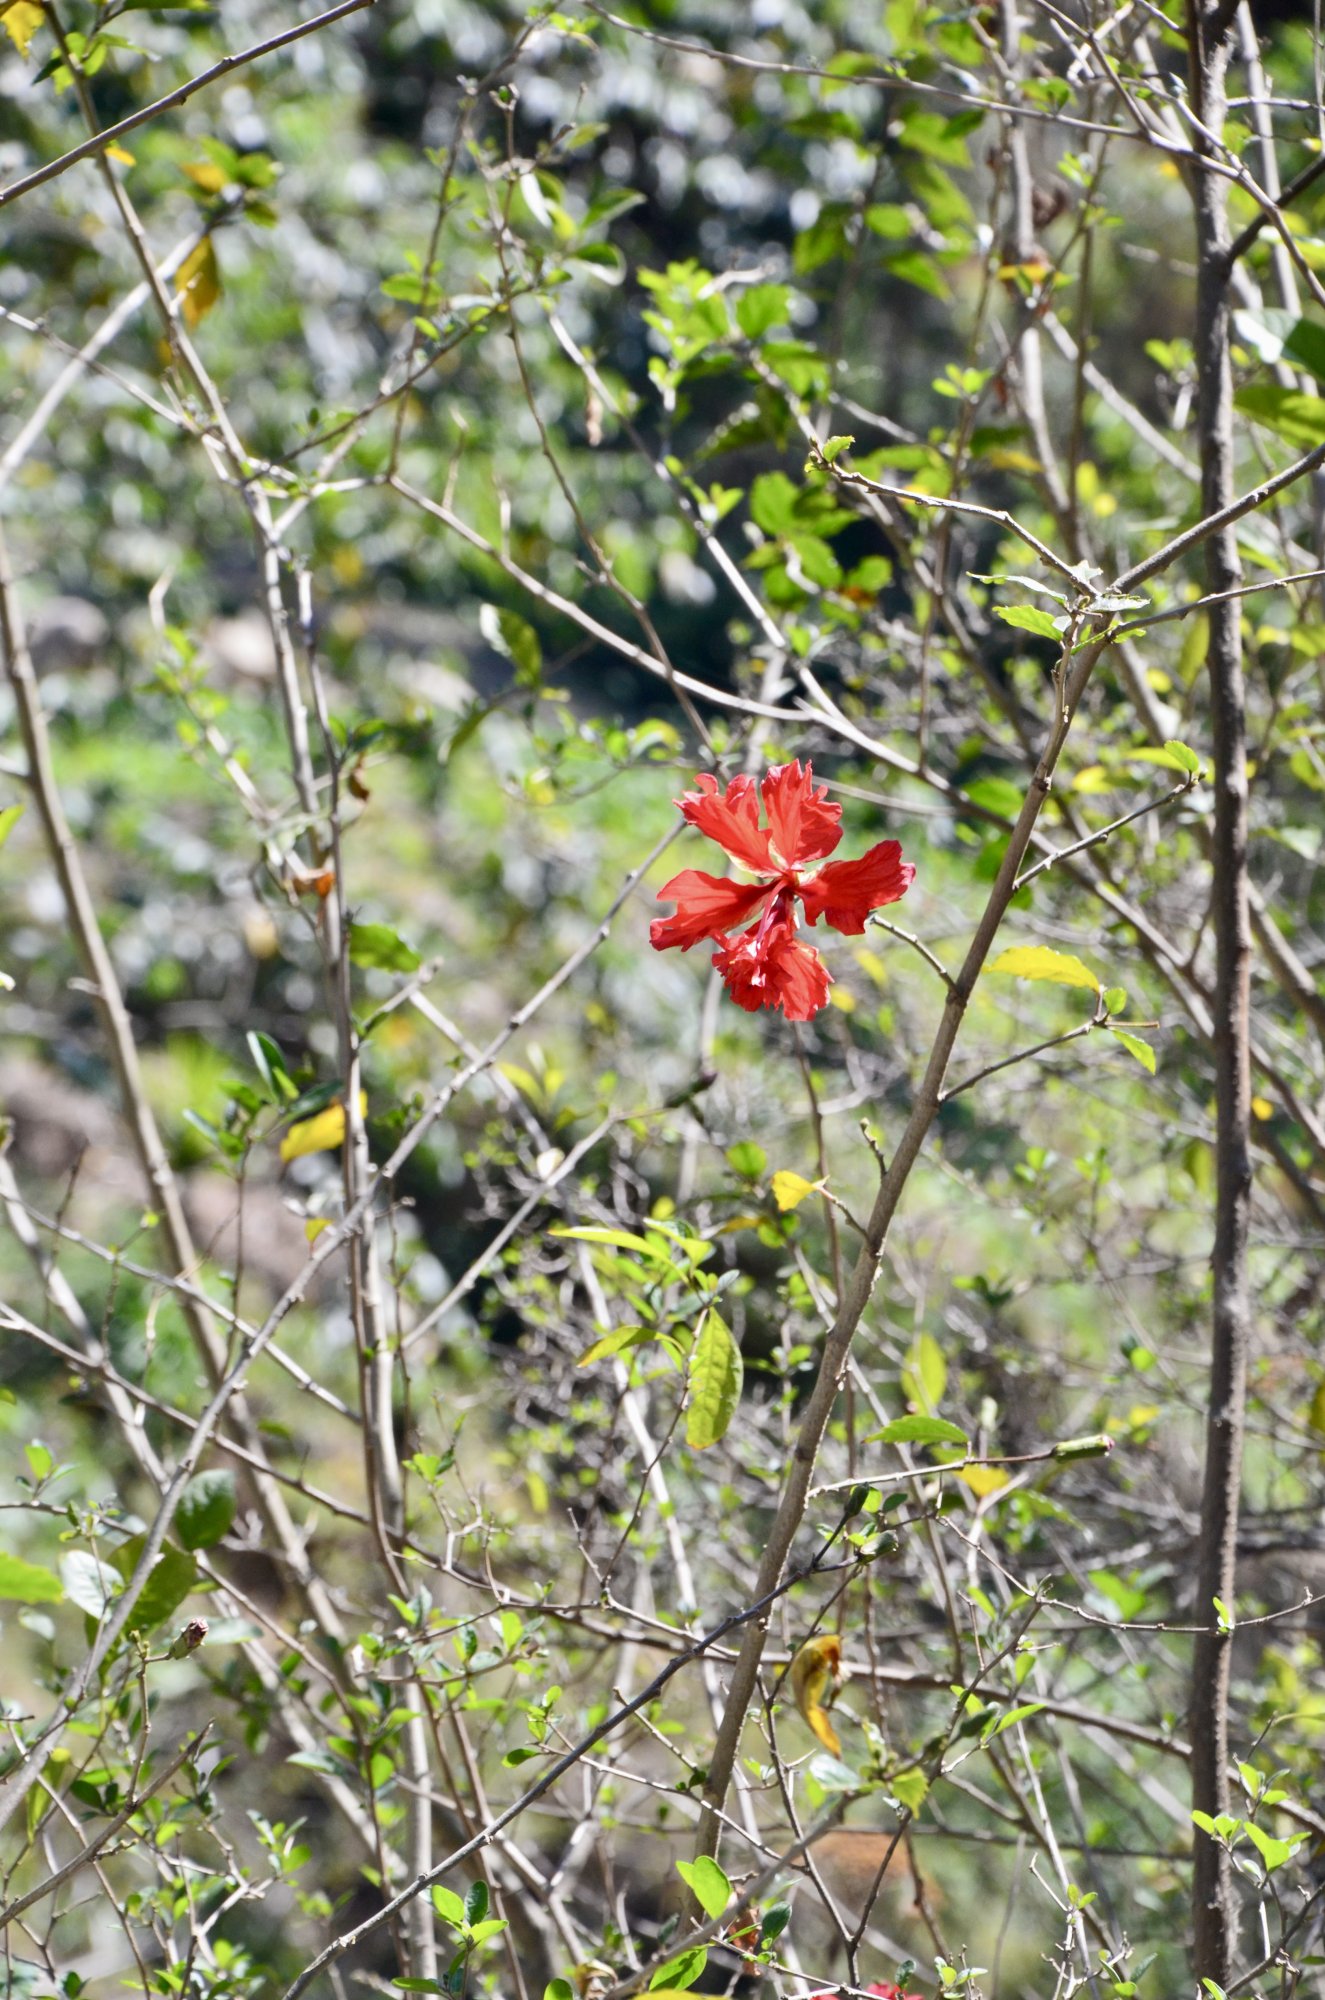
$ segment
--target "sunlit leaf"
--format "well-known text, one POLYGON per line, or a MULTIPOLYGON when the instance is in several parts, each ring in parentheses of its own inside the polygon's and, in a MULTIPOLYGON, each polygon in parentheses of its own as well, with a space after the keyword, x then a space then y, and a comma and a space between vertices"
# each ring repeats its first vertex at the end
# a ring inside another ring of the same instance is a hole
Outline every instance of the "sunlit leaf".
POLYGON ((1149 1074, 1154 1075, 1156 1071, 1156 1055, 1154 1049, 1142 1039, 1115 1026, 1110 1026, 1108 1031, 1118 1040, 1149 1074))
POLYGON ((65 1589, 58 1576, 51 1571, 10 1554, 0 1554, 0 1599, 25 1604, 52 1603, 62 1601, 65 1589))
MULTIPOLYGON (((285 1162, 321 1151, 337 1149, 344 1145, 346 1126, 346 1114, 344 1101, 337 1099, 313 1117, 293 1124, 282 1139, 280 1147, 280 1159, 285 1162)), ((360 1092, 360 1113, 366 1112, 367 1102, 366 1093, 360 1092)))
POLYGON ((947 1381, 947 1363, 938 1341, 930 1333, 921 1333, 908 1351, 901 1375, 901 1386, 907 1399, 933 1414, 942 1400, 947 1381))
POLYGON ((820 1742, 835 1757, 840 1754, 841 1743, 824 1706, 826 1696, 840 1684, 842 1676, 842 1643, 838 1634, 822 1634, 807 1640, 796 1652, 789 1671, 789 1680, 797 1709, 820 1742))
POLYGON ((1079 958, 1042 946, 1025 946, 1007 948, 988 968, 990 972, 1034 981, 1087 989, 1096 992, 1101 991, 1101 982, 1079 958))
POLYGON ((31 0, 10 0, 10 4, 0 9, 0 21, 20 55, 26 58, 34 34, 45 18, 43 5, 31 4, 31 0))
POLYGON ((208 235, 181 264, 175 273, 175 287, 181 301, 181 309, 186 325, 194 329, 222 296, 222 282, 212 238, 208 235))
POLYGON ((739 1402, 743 1380, 743 1363, 739 1348, 718 1312, 708 1309, 700 1320, 690 1358, 686 1420, 686 1442, 694 1449, 703 1451, 719 1441, 726 1433, 739 1402))
POLYGON ((731 1901, 732 1893, 731 1885, 724 1871, 710 1856, 699 1856, 692 1862, 678 1861, 675 1866, 707 1917, 714 1919, 721 1915, 731 1901))
POLYGON ((822 1184, 808 1180, 794 1171, 785 1169, 775 1172, 772 1178, 772 1189, 777 1208, 783 1212, 792 1211, 810 1194, 816 1191, 822 1184))
POLYGON ((940 1418, 918 1414, 911 1414, 895 1420, 880 1430, 868 1434, 861 1442, 880 1442, 888 1444, 954 1444, 966 1447, 967 1438, 958 1426, 940 1418))

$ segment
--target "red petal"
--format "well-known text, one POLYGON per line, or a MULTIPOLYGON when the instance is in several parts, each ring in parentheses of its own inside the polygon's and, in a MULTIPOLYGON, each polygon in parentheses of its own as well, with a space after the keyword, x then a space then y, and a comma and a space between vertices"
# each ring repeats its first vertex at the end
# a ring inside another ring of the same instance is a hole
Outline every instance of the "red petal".
POLYGON ((722 847, 734 862, 755 872, 774 873, 774 866, 769 855, 769 832, 760 829, 758 799, 753 778, 743 774, 732 779, 724 796, 711 774, 700 774, 697 779, 699 792, 685 794, 677 803, 686 821, 722 847))
POLYGON ((787 1020, 810 1020, 826 1003, 833 980, 817 951, 798 942, 789 922, 767 927, 757 926, 723 946, 712 960, 735 1002, 750 1013, 765 1008, 781 1008, 787 1020))
POLYGON ((841 840, 841 806, 827 802, 826 787, 813 787, 812 765, 801 767, 799 760, 768 770, 761 787, 773 846, 789 868, 802 867, 831 853, 841 840))
POLYGON ((900 844, 895 839, 879 843, 857 860, 829 863, 814 876, 802 883, 798 892, 804 904, 807 921, 813 925, 822 915, 829 926, 845 934, 862 933, 868 913, 902 898, 915 876, 915 865, 902 861, 900 844))
POLYGON ((706 939, 718 938, 751 919, 770 893, 767 884, 744 885, 694 869, 681 871, 657 892, 659 900, 673 900, 679 905, 674 916, 655 919, 650 926, 650 941, 654 949, 660 950, 679 945, 684 951, 706 939))

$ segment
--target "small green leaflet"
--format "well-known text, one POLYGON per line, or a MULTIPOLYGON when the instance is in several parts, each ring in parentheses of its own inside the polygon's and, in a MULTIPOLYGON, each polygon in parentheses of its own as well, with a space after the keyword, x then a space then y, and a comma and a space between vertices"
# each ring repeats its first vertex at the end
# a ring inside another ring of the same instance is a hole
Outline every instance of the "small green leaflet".
POLYGON ((690 1358, 686 1423, 686 1442, 694 1450, 708 1449, 725 1435, 738 1405, 743 1381, 743 1363, 739 1348, 718 1312, 708 1308, 699 1322, 690 1358))
POLYGON ((1140 1038, 1117 1027, 1110 1026, 1108 1032, 1118 1040, 1149 1074, 1154 1075, 1156 1071, 1156 1055, 1152 1047, 1140 1038))
POLYGON ((1006 1712, 983 1731, 981 1738, 982 1744, 987 1743, 1017 1723, 1041 1711, 1045 1704, 1041 1702, 1030 1702, 1016 1707, 1006 1712))
POLYGON ((727 1907, 732 1897, 731 1885, 723 1870, 711 1857, 701 1856, 692 1862, 678 1861, 675 1866, 707 1917, 714 1919, 720 1916, 727 1907))
POLYGON ((0 847, 6 842, 12 829, 24 811, 23 805, 19 803, 0 810, 0 847))

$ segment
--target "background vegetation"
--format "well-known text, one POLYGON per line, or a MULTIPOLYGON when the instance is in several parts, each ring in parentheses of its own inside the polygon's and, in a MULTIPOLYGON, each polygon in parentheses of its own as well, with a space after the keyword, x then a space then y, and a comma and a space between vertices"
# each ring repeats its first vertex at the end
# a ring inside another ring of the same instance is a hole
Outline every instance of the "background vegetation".
POLYGON ((1325 133, 1318 20, 1210 2, 649 1, 522 8, 472 0, 347 0, 319 17, 266 7, 0 0, 0 637, 3 641, 0 1344, 3 1974, 13 1995, 347 1996, 362 1989, 615 2000, 637 1992, 1271 1996, 1317 1991, 1322 1959, 1321 1548, 1325 689, 1325 133), (680 869, 724 866, 674 809, 700 773, 753 776, 808 760, 843 813, 843 856, 898 838, 916 881, 859 936, 816 931, 835 985, 811 1021, 739 1010, 698 951, 652 951, 655 892, 680 869))

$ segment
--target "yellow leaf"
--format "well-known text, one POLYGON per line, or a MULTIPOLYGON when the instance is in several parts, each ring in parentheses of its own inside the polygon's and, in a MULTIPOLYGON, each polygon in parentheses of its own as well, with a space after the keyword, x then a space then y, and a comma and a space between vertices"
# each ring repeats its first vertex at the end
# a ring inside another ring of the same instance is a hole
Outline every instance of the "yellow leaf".
POLYGON ((1008 1484, 1008 1474, 1001 1469, 984 1466, 970 1466, 955 1474, 978 1497, 983 1498, 999 1491, 1008 1484))
POLYGON ((44 6, 37 4, 31 4, 31 0, 11 0, 11 4, 0 9, 0 20, 19 54, 26 58, 32 38, 44 19, 44 6))
POLYGON ((1007 948, 990 966, 988 971, 1030 980, 1087 989, 1096 992, 1101 991, 1101 982, 1079 958, 1040 946, 1007 948))
POLYGON ((780 1170, 772 1176, 772 1189, 777 1208, 784 1213, 793 1210, 809 1195, 823 1184, 810 1181, 790 1170, 780 1170))
POLYGON ((307 1219, 304 1225, 304 1232, 308 1243, 313 1243, 322 1232, 331 1225, 331 1218, 315 1216, 307 1219))
POLYGON ((1081 768, 1072 779, 1071 788, 1074 792, 1084 794, 1096 794, 1114 789, 1114 783, 1103 765, 1095 764, 1081 768))
POLYGON ((831 990, 829 996, 830 1004, 845 1014, 850 1014, 856 1009, 857 1003, 855 996, 846 988, 840 985, 836 985, 831 990))
POLYGON ((789 1677, 797 1708, 818 1739, 832 1755, 840 1755, 840 1740, 832 1726, 823 1703, 830 1686, 835 1690, 841 1683, 842 1640, 835 1633, 813 1637, 800 1647, 792 1660, 789 1677))
MULTIPOLYGON (((286 1133, 280 1144, 280 1158, 285 1162, 324 1150, 336 1149, 344 1145, 346 1117, 344 1102, 336 1100, 314 1116, 293 1124, 286 1133)), ((366 1110, 366 1093, 360 1092, 360 1114, 366 1110)))
POLYGON ((179 267, 175 275, 175 285, 186 324, 193 329, 221 298, 222 288, 219 267, 211 237, 206 237, 179 267))
POLYGON ((194 183, 198 188, 207 193, 214 194, 220 193, 226 183, 226 176, 222 169, 211 162, 184 163, 182 170, 194 183))
POLYGON ((1250 1108, 1254 1116, 1260 1121, 1266 1121, 1274 1115, 1274 1106, 1272 1102, 1260 1096, 1253 1096, 1250 1102, 1250 1108))
POLYGON ((1319 1434, 1325 1434, 1325 1380, 1322 1380, 1316 1387, 1308 1407, 1308 1422, 1312 1430, 1319 1434))
POLYGON ((136 163, 135 156, 118 144, 112 143, 105 148, 106 157, 126 166, 131 166, 136 163))

